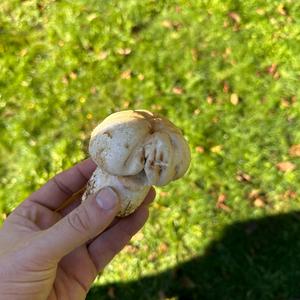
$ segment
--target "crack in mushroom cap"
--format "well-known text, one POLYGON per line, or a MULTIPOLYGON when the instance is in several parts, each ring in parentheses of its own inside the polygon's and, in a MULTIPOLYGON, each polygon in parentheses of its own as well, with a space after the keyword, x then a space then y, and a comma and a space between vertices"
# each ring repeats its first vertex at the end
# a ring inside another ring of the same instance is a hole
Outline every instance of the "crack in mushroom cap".
POLYGON ((189 166, 191 157, 188 145, 181 132, 175 125, 165 118, 151 113, 145 110, 129 110, 115 113, 109 116, 93 130, 89 146, 90 155, 97 165, 110 175, 137 177, 140 184, 149 186, 152 185, 162 186, 183 176, 189 166))

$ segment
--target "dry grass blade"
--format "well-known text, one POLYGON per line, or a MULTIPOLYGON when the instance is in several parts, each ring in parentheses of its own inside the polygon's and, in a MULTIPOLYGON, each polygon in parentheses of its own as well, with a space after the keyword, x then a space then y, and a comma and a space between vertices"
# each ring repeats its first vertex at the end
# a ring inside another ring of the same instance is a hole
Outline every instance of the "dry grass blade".
POLYGON ((70 197, 59 207, 54 211, 57 212, 58 212, 65 208, 70 204, 72 203, 77 199, 83 195, 86 189, 86 186, 84 186, 84 187, 80 189, 80 190, 75 193, 70 197))

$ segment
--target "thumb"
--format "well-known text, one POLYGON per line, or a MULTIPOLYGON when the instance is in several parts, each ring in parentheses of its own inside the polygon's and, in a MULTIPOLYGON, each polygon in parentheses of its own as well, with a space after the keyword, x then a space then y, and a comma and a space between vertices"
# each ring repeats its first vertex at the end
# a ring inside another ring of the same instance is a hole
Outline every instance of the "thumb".
POLYGON ((107 187, 102 189, 95 195, 91 196, 70 213, 50 228, 44 231, 44 232, 39 240, 40 244, 39 250, 51 260, 54 259, 60 259, 71 251, 85 243, 99 234, 110 224, 118 212, 119 210, 119 200, 117 195, 111 188, 107 187))

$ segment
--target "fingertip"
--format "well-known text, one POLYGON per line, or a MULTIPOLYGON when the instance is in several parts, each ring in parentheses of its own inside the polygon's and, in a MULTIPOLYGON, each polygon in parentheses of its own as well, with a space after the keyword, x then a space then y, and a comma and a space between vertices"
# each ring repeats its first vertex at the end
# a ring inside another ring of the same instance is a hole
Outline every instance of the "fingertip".
POLYGON ((75 165, 74 168, 87 180, 89 179, 95 170, 97 166, 91 158, 88 158, 84 160, 75 165))
POLYGON ((152 187, 151 187, 143 202, 143 205, 148 205, 155 199, 156 193, 155 189, 152 187))
POLYGON ((93 158, 88 157, 90 158, 87 158, 80 162, 78 163, 83 167, 89 169, 94 169, 92 170, 96 169, 97 165, 96 164, 92 159, 93 158))
POLYGON ((140 212, 140 218, 142 221, 143 222, 141 226, 143 226, 145 224, 149 217, 149 210, 150 209, 146 208, 141 211, 143 212, 140 212))
POLYGON ((153 201, 156 196, 156 191, 154 187, 152 186, 150 189, 149 194, 149 196, 153 201))

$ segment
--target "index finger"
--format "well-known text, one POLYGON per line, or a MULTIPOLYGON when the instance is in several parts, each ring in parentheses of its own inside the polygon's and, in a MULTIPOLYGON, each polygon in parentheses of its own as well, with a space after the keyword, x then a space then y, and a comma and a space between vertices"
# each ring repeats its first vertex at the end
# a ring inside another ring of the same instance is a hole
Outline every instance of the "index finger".
POLYGON ((69 169, 58 174, 54 177, 38 190, 29 196, 28 200, 42 205, 52 210, 56 209, 62 205, 69 197, 84 187, 87 182, 96 168, 96 164, 89 158, 77 164, 73 167, 69 169))

